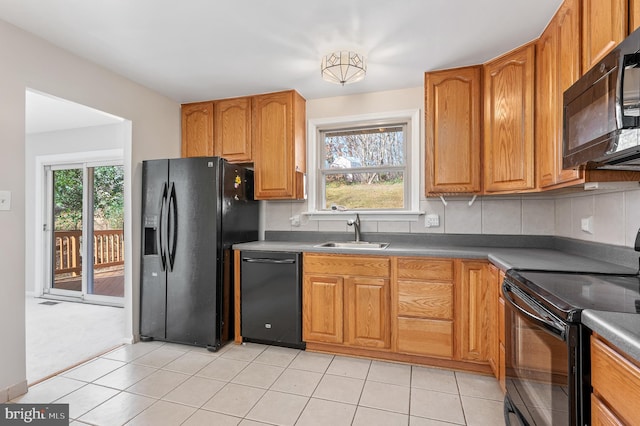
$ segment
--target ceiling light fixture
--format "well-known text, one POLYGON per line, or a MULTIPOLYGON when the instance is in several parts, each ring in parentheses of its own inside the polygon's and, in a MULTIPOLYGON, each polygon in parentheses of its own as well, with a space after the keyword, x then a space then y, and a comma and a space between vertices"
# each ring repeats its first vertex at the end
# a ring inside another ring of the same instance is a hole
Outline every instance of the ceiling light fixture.
POLYGON ((321 74, 323 79, 327 81, 343 85, 353 83, 361 80, 365 77, 366 71, 366 63, 363 55, 350 51, 337 51, 324 56, 321 63, 321 74))

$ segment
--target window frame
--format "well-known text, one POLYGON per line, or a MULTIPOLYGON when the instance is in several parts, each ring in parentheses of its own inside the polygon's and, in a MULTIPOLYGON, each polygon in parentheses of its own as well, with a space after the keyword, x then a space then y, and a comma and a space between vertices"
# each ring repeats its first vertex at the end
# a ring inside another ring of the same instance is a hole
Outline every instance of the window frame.
POLYGON ((378 113, 316 119, 309 119, 308 124, 308 171, 308 210, 305 214, 315 220, 326 220, 337 219, 344 220, 344 216, 353 216, 355 212, 364 215, 370 216, 375 220, 418 220, 418 216, 425 213, 419 210, 420 172, 420 109, 413 109, 378 113), (401 209, 386 210, 380 209, 330 210, 320 209, 321 205, 325 195, 321 193, 323 175, 320 171, 322 157, 319 152, 323 144, 321 137, 321 131, 344 129, 360 126, 375 125, 387 125, 406 123, 405 164, 405 207, 401 209))

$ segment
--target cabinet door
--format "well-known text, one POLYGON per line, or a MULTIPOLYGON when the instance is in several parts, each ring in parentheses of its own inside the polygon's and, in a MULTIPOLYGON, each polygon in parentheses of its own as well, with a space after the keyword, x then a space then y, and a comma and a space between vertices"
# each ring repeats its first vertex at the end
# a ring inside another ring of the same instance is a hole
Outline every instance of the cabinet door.
POLYGON ((580 17, 581 5, 580 0, 565 0, 555 17, 557 41, 557 80, 556 88, 557 92, 555 110, 557 118, 556 143, 556 157, 557 167, 556 184, 565 183, 582 179, 582 171, 562 168, 563 114, 563 93, 581 77, 580 17))
POLYGON ((345 343, 354 346, 359 346, 371 348, 390 348, 390 284, 388 279, 364 277, 347 277, 345 281, 345 290, 346 294, 345 307, 346 334, 345 343))
POLYGON ((499 334, 500 330, 499 321, 498 303, 499 297, 499 270, 493 264, 488 264, 483 272, 484 273, 486 297, 486 318, 484 318, 486 325, 489 329, 488 334, 488 341, 487 358, 496 378, 500 377, 499 352, 499 334))
POLYGON ((215 120, 214 139, 215 155, 220 156, 231 162, 252 162, 251 125, 251 97, 244 97, 242 98, 227 99, 215 101, 215 120))
POLYGON ((488 359, 489 343, 491 334, 490 314, 496 303, 489 300, 490 295, 483 277, 483 272, 487 264, 486 262, 472 261, 460 261, 460 279, 458 291, 459 308, 456 315, 457 329, 457 339, 459 346, 461 360, 485 361, 488 359))
POLYGON ((303 180, 298 177, 305 172, 305 117, 304 100, 293 91, 288 91, 257 96, 253 97, 253 134, 255 178, 255 199, 294 199, 303 198, 303 180))
POLYGON ((214 109, 213 102, 202 102, 182 105, 181 111, 182 119, 181 125, 182 137, 182 157, 189 157, 210 156, 214 155, 213 142, 213 131, 214 109))
POLYGON ((481 100, 480 96, 481 74, 481 67, 475 66, 425 74, 426 136, 426 194, 443 193, 472 193, 481 191, 480 160, 481 139, 480 120, 481 100))
POLYGON ((586 72, 591 68, 610 51, 626 37, 627 31, 627 0, 583 0, 583 13, 582 32, 583 42, 582 47, 583 71, 586 72))
POLYGON ((344 285, 343 278, 338 276, 321 276, 305 275, 303 282, 303 341, 309 342, 343 343, 343 305, 344 285))
POLYGON ((640 25, 640 0, 629 0, 629 33, 635 31, 640 25))
POLYGON ((537 167, 539 186, 544 187, 554 185, 556 181, 558 163, 557 154, 559 148, 557 136, 558 118, 557 112, 558 108, 558 93, 556 89, 557 79, 557 25, 553 20, 536 43, 536 112, 535 119, 537 167))
POLYGON ((531 189, 535 186, 534 173, 534 99, 533 94, 535 45, 529 44, 486 64, 484 70, 485 105, 484 114, 484 189, 488 192, 505 192, 531 189))
POLYGON ((580 2, 576 0, 566 0, 556 14, 549 25, 536 44, 536 149, 538 185, 543 188, 575 181, 581 178, 581 171, 572 169, 562 170, 562 160, 563 94, 580 76, 580 2))

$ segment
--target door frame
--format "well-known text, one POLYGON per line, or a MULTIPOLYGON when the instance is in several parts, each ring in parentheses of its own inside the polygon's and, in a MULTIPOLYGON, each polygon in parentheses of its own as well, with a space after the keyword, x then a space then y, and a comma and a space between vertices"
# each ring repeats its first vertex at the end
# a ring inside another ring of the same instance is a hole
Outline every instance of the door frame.
MULTIPOLYGON (((74 301, 85 301, 90 303, 124 307, 126 303, 127 292, 126 287, 126 271, 132 258, 130 253, 131 243, 125 243, 125 296, 121 298, 93 295, 89 297, 79 297, 75 291, 56 290, 53 294, 44 292, 51 279, 52 258, 50 253, 51 243, 51 231, 44 228, 49 221, 50 205, 50 189, 47 185, 48 176, 45 167, 50 166, 58 166, 75 164, 83 167, 87 166, 113 165, 117 164, 125 167, 125 186, 124 190, 125 216, 125 234, 131 235, 131 224, 127 223, 128 216, 126 212, 128 208, 127 193, 127 176, 126 163, 123 149, 113 149, 85 152, 78 152, 63 154, 36 156, 35 200, 36 222, 35 247, 39 248, 34 253, 36 267, 35 272, 34 296, 39 297, 57 298, 74 301)), ((86 228, 87 206, 84 206, 85 225, 83 225, 83 233, 86 228)), ((83 275, 86 276, 88 265, 84 261, 83 266, 83 275)), ((84 180, 86 186, 86 173, 83 172, 84 180)))

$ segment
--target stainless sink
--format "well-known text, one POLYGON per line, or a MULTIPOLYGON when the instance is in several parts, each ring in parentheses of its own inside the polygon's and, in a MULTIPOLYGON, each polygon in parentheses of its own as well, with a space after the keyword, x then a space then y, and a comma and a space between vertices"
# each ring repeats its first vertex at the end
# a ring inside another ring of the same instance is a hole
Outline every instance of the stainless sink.
POLYGON ((389 246, 389 243, 372 242, 360 241, 351 241, 349 242, 328 242, 316 245, 315 247, 329 248, 352 249, 384 249, 389 246))

